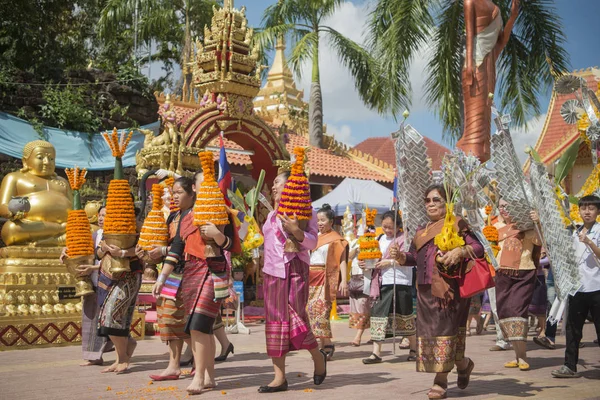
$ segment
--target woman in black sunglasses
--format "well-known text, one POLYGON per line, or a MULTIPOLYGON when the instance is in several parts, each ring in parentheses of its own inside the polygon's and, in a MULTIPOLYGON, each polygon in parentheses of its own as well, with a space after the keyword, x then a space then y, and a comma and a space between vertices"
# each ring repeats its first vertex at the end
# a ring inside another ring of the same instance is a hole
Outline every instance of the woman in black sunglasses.
POLYGON ((464 389, 468 386, 471 373, 474 367, 473 361, 465 357, 466 337, 466 322, 468 315, 470 299, 460 298, 458 282, 453 276, 471 259, 484 257, 484 248, 469 231, 465 221, 457 217, 457 230, 465 241, 465 245, 442 254, 434 242, 435 236, 441 232, 446 214, 446 203, 448 196, 443 185, 431 185, 426 191, 424 202, 429 222, 417 230, 409 252, 401 252, 397 247, 391 250, 390 255, 402 265, 417 265, 417 371, 435 373, 434 384, 428 393, 429 399, 442 399, 447 398, 448 374, 456 364, 458 373, 457 387, 464 389))

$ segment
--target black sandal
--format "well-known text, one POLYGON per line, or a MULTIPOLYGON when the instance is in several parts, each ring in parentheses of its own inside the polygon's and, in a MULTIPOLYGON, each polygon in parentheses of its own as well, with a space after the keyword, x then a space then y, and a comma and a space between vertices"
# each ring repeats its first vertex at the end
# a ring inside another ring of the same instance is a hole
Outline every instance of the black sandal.
POLYGON ((335 345, 331 344, 333 345, 326 345, 322 348, 325 349, 331 349, 331 351, 328 351, 324 350, 324 351, 327 356, 328 361, 330 361, 332 358, 335 352, 335 345))
POLYGON ((370 357, 362 360, 363 364, 368 364, 366 365, 372 364, 382 363, 382 358, 378 356, 374 353, 372 353, 370 357))
POLYGON ((416 351, 414 350, 410 350, 409 352, 409 356, 407 357, 407 361, 411 362, 416 361, 416 351))

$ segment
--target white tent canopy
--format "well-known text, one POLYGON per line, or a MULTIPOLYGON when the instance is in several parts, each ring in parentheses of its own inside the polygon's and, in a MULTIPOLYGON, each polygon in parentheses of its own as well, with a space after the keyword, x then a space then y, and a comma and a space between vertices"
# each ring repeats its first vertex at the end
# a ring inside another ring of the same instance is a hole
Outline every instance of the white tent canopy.
POLYGON ((328 194, 312 203, 315 210, 319 209, 325 204, 329 204, 337 216, 342 216, 348 205, 352 214, 360 214, 366 206, 377 209, 379 214, 383 213, 391 208, 393 201, 393 191, 374 181, 346 178, 333 190, 328 194))

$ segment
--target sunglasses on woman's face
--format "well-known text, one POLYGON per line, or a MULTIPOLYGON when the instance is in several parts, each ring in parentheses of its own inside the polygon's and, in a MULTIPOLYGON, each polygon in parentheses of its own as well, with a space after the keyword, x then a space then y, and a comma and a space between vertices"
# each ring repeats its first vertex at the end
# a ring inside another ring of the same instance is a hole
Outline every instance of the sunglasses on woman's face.
POLYGON ((438 197, 435 197, 431 198, 425 198, 424 200, 425 204, 429 204, 432 202, 437 205, 438 205, 442 204, 443 200, 442 198, 438 197))

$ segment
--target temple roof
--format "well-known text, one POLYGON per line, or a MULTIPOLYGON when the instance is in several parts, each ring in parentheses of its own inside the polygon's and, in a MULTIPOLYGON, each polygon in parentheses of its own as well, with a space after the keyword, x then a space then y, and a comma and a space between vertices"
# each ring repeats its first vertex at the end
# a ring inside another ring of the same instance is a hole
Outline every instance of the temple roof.
MULTIPOLYGON (((559 158, 563 153, 579 136, 577 125, 569 125, 563 119, 560 112, 562 105, 568 100, 576 98, 574 94, 562 95, 553 90, 545 122, 540 135, 534 148, 539 154, 544 164, 548 164, 553 162, 559 158)), ((598 83, 591 67, 587 69, 573 72, 572 74, 583 78, 587 81, 588 87, 594 91, 598 90, 598 83)), ((524 168, 528 167, 529 162, 527 162, 524 168)))
MULTIPOLYGON (((349 155, 339 154, 329 149, 321 149, 311 148, 307 153, 308 157, 307 167, 311 176, 315 175, 320 176, 340 178, 352 178, 368 180, 373 180, 386 183, 392 182, 393 178, 375 169, 375 163, 372 167, 360 162, 349 155)), ((227 152, 227 157, 230 164, 244 166, 252 165, 249 155, 231 152, 227 152)), ((308 138, 292 133, 288 135, 289 141, 286 146, 290 154, 295 146, 305 147, 309 146, 308 138)), ((224 144, 227 149, 242 150, 242 147, 231 141, 225 139, 224 144)), ((218 139, 215 139, 211 142, 211 146, 219 147, 218 139)), ((215 158, 215 162, 219 157, 219 151, 213 151, 215 158)))
MULTIPOLYGON (((354 147, 355 149, 367 154, 371 155, 377 159, 392 165, 395 166, 396 164, 394 143, 391 137, 371 137, 373 138, 368 138, 354 147)), ((425 142, 428 150, 427 155, 431 162, 431 167, 433 171, 440 170, 443 157, 445 154, 450 153, 449 149, 427 137, 424 137, 425 142)))

